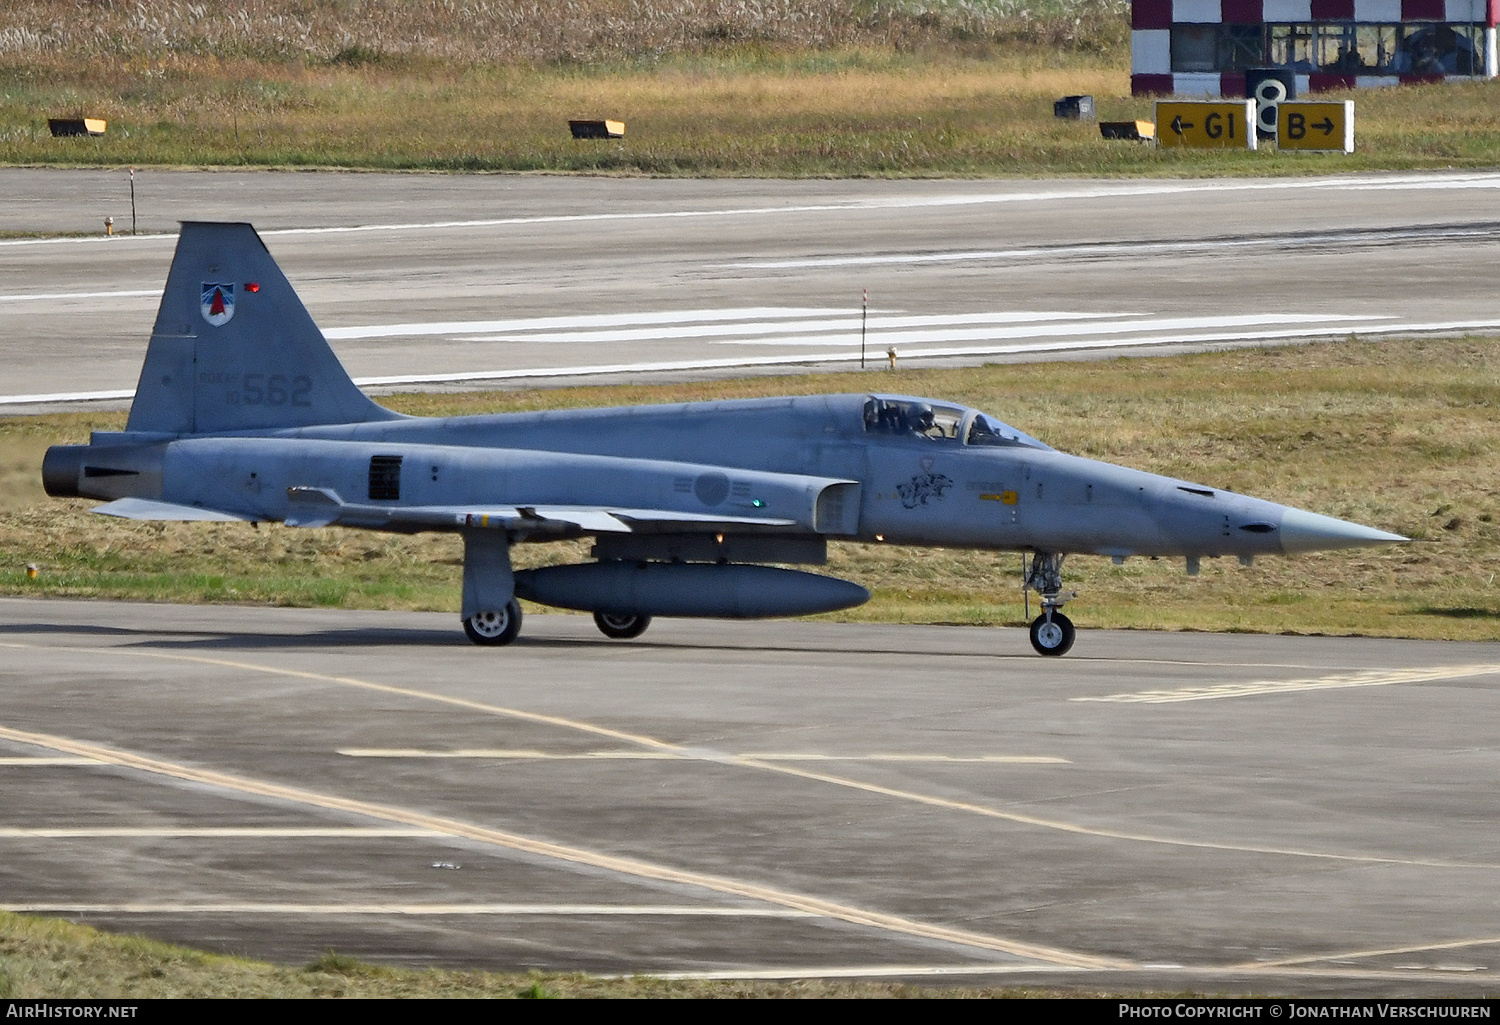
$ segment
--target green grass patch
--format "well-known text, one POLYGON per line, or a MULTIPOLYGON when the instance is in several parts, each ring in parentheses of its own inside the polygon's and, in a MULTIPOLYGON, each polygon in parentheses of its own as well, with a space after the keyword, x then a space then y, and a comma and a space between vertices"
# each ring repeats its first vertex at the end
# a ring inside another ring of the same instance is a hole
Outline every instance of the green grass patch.
MULTIPOLYGON (((1391 530, 1419 539, 1407 545, 1258 560, 1247 569, 1232 559, 1205 560, 1200 577, 1188 578, 1180 560, 1069 558, 1066 582, 1082 596, 1068 611, 1084 626, 1369 635, 1476 640, 1500 639, 1500 358, 1488 339, 1332 343, 1175 357, 763 378, 675 384, 392 396, 386 403, 406 413, 433 416, 870 389, 948 398, 987 410, 1065 451, 1192 480, 1391 530)), ((50 500, 40 491, 39 466, 47 444, 84 441, 90 429, 121 426, 124 414, 62 414, 0 420, 0 594, 374 609, 457 610, 462 548, 452 534, 401 536, 332 528, 301 530, 278 525, 142 523, 91 515, 91 500, 50 500), (41 568, 35 581, 24 574, 28 562, 41 568)), ((834 542, 827 571, 861 582, 875 593, 871 603, 827 618, 852 621, 1017 625, 1023 621, 1018 554, 834 542)), ((518 568, 585 560, 588 542, 518 545, 518 568)))
POLYGON ((1267 175, 1355 170, 1493 166, 1500 161, 1500 84, 1491 80, 1328 95, 1357 100, 1358 152, 1353 156, 1169 150, 1101 139, 1096 124, 1055 120, 1051 102, 1065 94, 1094 94, 1101 119, 1152 119, 1153 102, 1129 96, 1129 15, 1124 0, 911 3, 814 0, 747 5, 700 0, 590 1, 495 12, 484 6, 378 0, 255 0, 244 14, 180 5, 94 7, 87 18, 59 20, 51 3, 15 0, 0 38, 0 164, 309 167, 447 171, 550 171, 697 176, 1267 175), (578 117, 622 119, 628 127, 622 141, 572 140, 565 121, 578 117), (52 139, 46 118, 87 115, 110 122, 105 137, 52 139))

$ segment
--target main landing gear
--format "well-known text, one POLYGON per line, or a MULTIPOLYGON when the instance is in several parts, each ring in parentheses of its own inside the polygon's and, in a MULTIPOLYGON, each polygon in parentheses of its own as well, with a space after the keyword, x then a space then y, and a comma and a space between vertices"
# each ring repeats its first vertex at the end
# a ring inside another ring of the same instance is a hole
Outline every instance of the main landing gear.
POLYGON ((608 637, 618 639, 628 639, 640 636, 651 623, 651 616, 640 614, 620 614, 597 611, 593 613, 594 624, 608 637))
POLYGON ((1041 598, 1042 612, 1030 625, 1030 638, 1033 649, 1043 656, 1062 656, 1072 647, 1076 634, 1074 624, 1060 610, 1065 603, 1075 597, 1077 592, 1063 592, 1061 573, 1064 554, 1039 552, 1034 555, 1026 572, 1024 587, 1037 592, 1041 598))
POLYGON ((521 630, 522 614, 518 603, 513 597, 503 608, 482 610, 463 620, 463 625, 466 635, 476 644, 494 646, 506 645, 515 640, 521 630))

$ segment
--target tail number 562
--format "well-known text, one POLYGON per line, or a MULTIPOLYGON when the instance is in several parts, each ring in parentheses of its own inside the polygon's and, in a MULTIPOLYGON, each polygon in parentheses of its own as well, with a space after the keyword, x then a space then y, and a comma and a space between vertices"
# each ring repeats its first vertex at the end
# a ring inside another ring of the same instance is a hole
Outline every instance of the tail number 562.
POLYGON ((310 403, 309 397, 313 384, 308 376, 300 375, 291 378, 282 374, 246 374, 243 379, 242 400, 245 405, 258 405, 308 407, 310 403))

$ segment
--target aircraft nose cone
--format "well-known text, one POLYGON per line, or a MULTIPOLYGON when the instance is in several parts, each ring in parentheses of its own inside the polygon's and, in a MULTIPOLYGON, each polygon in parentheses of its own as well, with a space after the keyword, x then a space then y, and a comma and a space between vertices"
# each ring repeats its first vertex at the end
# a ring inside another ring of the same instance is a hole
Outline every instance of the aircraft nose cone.
POLYGON ((1346 548, 1385 543, 1404 542, 1410 539, 1397 534, 1389 533, 1355 523, 1296 509, 1288 509, 1282 519, 1279 533, 1283 551, 1290 553, 1346 548))

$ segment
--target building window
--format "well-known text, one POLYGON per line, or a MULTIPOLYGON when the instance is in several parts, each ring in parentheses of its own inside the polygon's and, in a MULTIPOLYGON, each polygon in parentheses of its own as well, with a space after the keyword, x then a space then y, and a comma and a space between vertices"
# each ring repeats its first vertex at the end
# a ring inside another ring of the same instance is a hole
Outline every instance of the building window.
POLYGON ((1269 65, 1296 71, 1309 72, 1319 70, 1315 60, 1317 31, 1319 26, 1311 24, 1283 24, 1269 26, 1269 65))
POLYGON ((1484 74, 1483 26, 1440 22, 1389 24, 1342 22, 1260 24, 1256 25, 1176 24, 1170 30, 1172 72, 1230 72, 1265 66, 1309 74, 1368 75, 1446 75, 1475 76, 1484 74))
POLYGON ((1475 26, 1436 23, 1425 25, 1403 25, 1403 35, 1393 63, 1404 62, 1407 66, 1404 70, 1414 74, 1444 74, 1473 75, 1483 73, 1483 63, 1475 26))
POLYGON ((1262 25, 1222 25, 1218 42, 1218 62, 1220 70, 1235 71, 1264 66, 1266 62, 1264 30, 1262 25))
POLYGON ((1171 27, 1171 64, 1173 72, 1211 72, 1219 70, 1218 62, 1219 34, 1225 26, 1214 24, 1178 24, 1171 27))
POLYGON ((1397 25, 1356 25, 1356 49, 1363 68, 1387 68, 1392 66, 1398 49, 1399 32, 1397 25))

